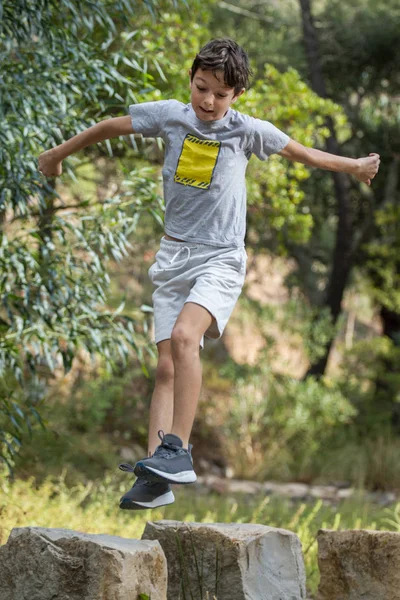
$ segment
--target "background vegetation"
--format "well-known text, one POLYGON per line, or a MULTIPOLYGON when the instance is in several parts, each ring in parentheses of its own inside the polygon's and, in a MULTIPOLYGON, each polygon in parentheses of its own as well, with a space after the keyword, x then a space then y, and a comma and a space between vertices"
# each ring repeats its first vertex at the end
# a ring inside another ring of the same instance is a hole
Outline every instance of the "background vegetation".
MULTIPOLYGON (((400 486, 400 236, 399 169, 400 145, 399 64, 400 8, 395 0, 377 4, 369 0, 344 4, 336 0, 261 2, 250 0, 214 1, 90 2, 30 0, 4 1, 0 33, 0 387, 0 478, 7 501, 2 544, 11 527, 26 523, 61 527, 63 523, 36 518, 29 503, 39 503, 50 516, 53 501, 73 512, 79 507, 87 530, 96 531, 95 522, 113 534, 115 521, 126 531, 126 516, 115 514, 118 497, 130 484, 115 470, 120 459, 132 461, 146 453, 147 422, 156 364, 156 351, 152 341, 151 289, 147 274, 164 228, 160 178, 163 150, 159 141, 120 138, 88 148, 64 162, 64 174, 56 180, 47 180, 37 172, 38 153, 59 143, 101 119, 125 114, 130 103, 165 98, 189 101, 188 69, 199 47, 212 37, 231 36, 248 50, 255 73, 251 87, 236 106, 240 111, 269 120, 303 144, 355 157, 378 151, 382 159, 380 172, 370 188, 349 177, 309 169, 274 156, 265 164, 252 158, 248 171, 248 217, 246 242, 249 255, 247 283, 222 341, 208 342, 203 353, 204 385, 192 440, 199 471, 211 469, 240 478, 344 484, 371 490, 398 490, 400 486), (20 495, 26 504, 12 500, 20 495)), ((298 530, 306 543, 310 588, 316 590, 315 553, 310 542, 321 520, 296 519, 291 508, 235 509, 227 502, 208 511, 198 505, 191 515, 183 496, 168 512, 168 518, 203 520, 255 520, 298 530)), ((390 523, 358 506, 347 519, 346 510, 322 518, 332 527, 399 527, 395 517, 390 523)), ((132 521, 132 536, 140 532, 144 522, 143 515, 132 521)))

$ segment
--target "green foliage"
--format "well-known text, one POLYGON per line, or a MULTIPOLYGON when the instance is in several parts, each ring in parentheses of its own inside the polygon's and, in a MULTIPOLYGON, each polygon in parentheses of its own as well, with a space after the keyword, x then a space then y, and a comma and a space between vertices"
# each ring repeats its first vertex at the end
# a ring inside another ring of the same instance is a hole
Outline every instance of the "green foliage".
MULTIPOLYGON (((367 244, 365 249, 367 255, 366 268, 371 286, 371 295, 378 304, 386 307, 395 313, 400 313, 400 206, 392 202, 375 213, 376 226, 380 237, 367 244)), ((400 338, 397 343, 400 347, 400 338)))
MULTIPOLYGON (((357 412, 337 386, 328 380, 318 381, 311 377, 304 381, 299 381, 291 377, 274 375, 271 370, 266 359, 261 359, 258 366, 246 368, 239 368, 235 378, 234 398, 225 421, 224 431, 227 439, 234 439, 242 450, 235 458, 235 469, 238 476, 265 478, 276 478, 308 480, 313 470, 312 466, 316 456, 324 449, 328 435, 334 437, 335 430, 352 421, 357 412)), ((233 377, 234 364, 229 364, 221 370, 223 374, 233 377)))
POLYGON ((177 99, 183 102, 190 102, 189 71, 195 56, 200 49, 212 36, 208 28, 208 22, 210 18, 210 8, 214 2, 209 0, 205 3, 200 0, 191 0, 188 10, 170 11, 166 6, 161 19, 151 26, 152 35, 147 36, 143 41, 143 46, 147 54, 152 57, 153 66, 149 64, 148 71, 156 82, 157 89, 147 95, 148 99, 156 100, 177 99))
MULTIPOLYGON (((30 412, 37 417, 37 399, 33 402, 32 389, 40 389, 39 381, 53 377, 60 368, 68 371, 78 350, 83 348, 93 356, 101 354, 110 370, 126 360, 133 348, 144 367, 143 316, 132 317, 124 308, 123 301, 113 312, 105 307, 111 261, 120 261, 133 248, 128 239, 135 232, 141 214, 148 212, 159 220, 161 200, 152 173, 126 171, 132 182, 116 194, 104 198, 76 195, 70 204, 56 189, 55 180, 47 180, 37 172, 37 157, 42 150, 55 146, 102 118, 117 114, 149 89, 154 90, 153 78, 148 72, 152 53, 145 48, 146 33, 137 26, 142 22, 152 24, 158 8, 158 2, 139 3, 132 0, 113 3, 112 9, 102 0, 87 4, 69 0, 57 5, 39 0, 28 2, 22 0, 17 3, 3 2, 3 17, 0 34, 0 115, 2 122, 0 137, 0 363, 0 377, 8 380, 3 389, 21 386, 21 390, 14 399, 13 410, 19 407, 19 419, 30 412), (140 189, 139 199, 132 195, 140 189), (21 17, 15 20, 16 9, 21 17)), ((6 396, 0 403, 4 426, 1 436, 0 456, 6 461, 21 444, 21 436, 6 396)), ((65 177, 74 179, 78 158, 74 157, 64 162, 65 177)), ((102 150, 86 150, 85 155, 98 154, 102 150)), ((111 143, 106 141, 107 152, 112 156, 111 143)))
POLYGON ((34 472, 37 481, 42 481, 49 475, 57 475, 60 471, 60 465, 68 469, 68 485, 72 485, 90 478, 101 477, 105 470, 113 468, 116 464, 116 457, 122 447, 134 449, 137 459, 146 456, 148 416, 153 380, 152 372, 150 379, 144 375, 140 367, 131 361, 126 369, 122 367, 112 373, 108 371, 106 365, 98 365, 91 370, 87 365, 80 373, 77 364, 65 380, 61 379, 52 385, 41 408, 41 417, 47 426, 28 438, 21 430, 22 446, 13 460, 13 471, 17 477, 24 477, 34 472))
POLYGON ((330 93, 334 97, 341 97, 346 103, 348 94, 357 89, 360 94, 372 97, 382 93, 382 83, 387 82, 383 85, 387 94, 398 93, 400 59, 397 51, 400 41, 400 14, 398 2, 394 0, 386 0, 384 4, 379 4, 371 0, 358 0, 345 4, 337 0, 331 0, 324 3, 318 14, 322 63, 328 84, 330 93), (354 78, 356 72, 359 77, 354 78))
POLYGON ((375 337, 368 340, 362 340, 355 343, 350 351, 345 353, 340 375, 338 379, 338 384, 343 392, 357 409, 358 415, 355 425, 360 434, 375 438, 383 431, 390 431, 391 422, 394 406, 400 405, 400 349, 395 343, 387 337, 375 337))
POLYGON ((295 298, 291 298, 286 304, 282 313, 277 319, 282 330, 292 333, 300 335, 305 353, 311 363, 324 355, 327 342, 335 336, 343 323, 339 322, 333 325, 331 313, 327 307, 321 308, 310 305, 295 298))
MULTIPOLYGON (((355 486, 384 489, 399 485, 397 464, 400 459, 400 445, 389 429, 390 406, 373 402, 374 380, 388 354, 374 342, 360 351, 356 344, 345 360, 348 369, 335 381, 310 379, 300 382, 290 377, 273 374, 268 366, 275 351, 271 345, 257 366, 238 365, 233 362, 205 365, 204 390, 207 397, 214 398, 214 403, 198 416, 194 432, 197 440, 221 439, 213 456, 234 468, 235 477, 243 478, 310 481, 346 481, 355 486)), ((145 454, 150 399, 154 383, 153 369, 150 380, 143 375, 138 365, 131 364, 112 375, 99 366, 92 372, 85 369, 81 375, 74 369, 70 375, 76 378, 75 383, 60 382, 52 387, 40 413, 48 426, 22 446, 14 465, 16 476, 24 478, 33 473, 40 483, 49 475, 58 475, 61 463, 68 471, 68 484, 73 485, 94 477, 102 477, 105 470, 114 468, 122 448, 129 448, 134 461, 145 454)), ((393 372, 393 390, 399 390, 398 380, 393 372)), ((196 457, 202 456, 201 443, 196 443, 197 452, 196 457)))
POLYGON ((274 65, 281 71, 285 71, 289 66, 299 70, 305 65, 304 51, 299 42, 301 21, 298 0, 283 0, 278 3, 272 2, 255 4, 252 0, 230 0, 230 2, 216 2, 212 8, 210 27, 216 37, 223 37, 229 35, 239 43, 243 45, 251 57, 256 80, 262 78, 266 61, 274 65), (239 11, 234 10, 237 6, 239 11))
POLYGON ((106 117, 113 108, 125 108, 129 99, 135 100, 135 92, 140 93, 149 85, 145 66, 146 58, 136 47, 132 37, 140 35, 133 30, 127 40, 116 27, 130 27, 133 14, 141 13, 135 1, 113 3, 112 18, 105 2, 98 0, 95 5, 66 1, 57 5, 37 0, 33 2, 20 1, 18 8, 23 18, 19 21, 14 19, 15 3, 5 2, 0 51, 2 92, 0 110, 2 118, 0 176, 3 208, 12 206, 18 215, 29 215, 33 207, 26 198, 36 198, 40 209, 46 210, 46 196, 54 193, 53 186, 38 176, 35 158, 41 150, 54 146, 92 124, 101 116, 106 117), (121 63, 125 65, 129 78, 117 68, 121 63))
MULTIPOLYGON (((74 213, 53 216, 52 231, 53 238, 46 243, 51 249, 45 253, 45 264, 41 261, 34 262, 35 249, 30 244, 23 247, 17 237, 6 247, 4 233, 0 254, 3 266, 0 288, 9 325, 3 324, 3 335, 0 341, 1 374, 6 382, 4 389, 10 388, 12 380, 21 385, 24 390, 19 395, 20 416, 28 411, 38 416, 32 396, 39 375, 48 377, 61 369, 70 370, 76 351, 83 348, 93 356, 98 353, 106 359, 106 368, 115 369, 120 362, 127 364, 130 346, 134 348, 146 374, 147 370, 143 361, 145 347, 140 338, 140 330, 147 334, 146 317, 123 314, 124 301, 113 311, 99 308, 106 300, 106 290, 110 282, 108 271, 110 256, 117 261, 127 255, 128 237, 135 228, 142 212, 149 212, 159 218, 160 201, 155 190, 156 182, 141 175, 136 182, 141 192, 139 199, 134 196, 135 186, 131 184, 126 195, 121 194, 92 209, 90 214, 82 214, 79 221, 74 213), (17 250, 12 254, 6 254, 13 249, 17 250)), ((15 441, 21 443, 20 434, 11 427, 10 431, 15 441)), ((6 409, 7 395, 1 404, 4 414, 12 415, 6 409)))
MULTIPOLYGON (((40 425, 42 429, 45 429, 45 421, 38 411, 39 405, 32 391, 28 397, 24 396, 20 390, 12 389, 8 383, 7 387, 0 382, 0 442, 1 446, 5 451, 3 456, 3 460, 11 472, 13 468, 13 460, 16 454, 20 451, 24 435, 27 429, 30 439, 32 439, 33 429, 36 424, 40 425)), ((9 380, 14 380, 11 373, 9 380)))
POLYGON ((335 0, 326 4, 318 16, 321 21, 321 53, 324 71, 331 96, 344 105, 353 127, 353 135, 346 146, 346 151, 366 155, 369 151, 379 152, 382 160, 380 171, 369 194, 362 193, 358 203, 361 209, 355 222, 361 231, 360 239, 365 243, 358 254, 357 259, 371 284, 371 295, 377 304, 383 306, 396 313, 400 313, 398 292, 399 286, 399 214, 398 204, 400 193, 399 163, 400 137, 400 111, 397 93, 400 83, 400 57, 397 51, 400 41, 400 14, 398 2, 391 0, 380 5, 370 0, 358 0, 347 6, 335 0))
MULTIPOLYGON (((302 182, 309 177, 309 170, 301 163, 289 163, 274 154, 266 164, 255 160, 250 163, 248 172, 249 178, 249 233, 260 248, 267 244, 271 246, 270 237, 274 232, 277 237, 280 252, 286 254, 284 241, 300 244, 304 244, 310 239, 313 223, 310 205, 302 190, 302 182)), ((264 78, 257 80, 251 88, 238 100, 238 108, 247 114, 270 121, 285 132, 293 139, 307 146, 321 146, 329 133, 325 123, 328 116, 335 121, 343 136, 348 135, 349 131, 344 114, 340 107, 332 102, 321 98, 311 91, 294 69, 289 69, 284 73, 280 73, 274 66, 266 64, 264 78)))
MULTIPOLYGON (((292 296, 283 304, 276 306, 266 303, 261 303, 244 294, 240 299, 240 309, 244 314, 243 319, 249 319, 256 327, 259 333, 265 338, 268 348, 268 356, 270 360, 276 351, 273 338, 269 335, 271 324, 278 327, 282 333, 288 333, 296 337, 299 341, 299 345, 310 361, 316 360, 324 354, 326 341, 335 336, 342 325, 341 321, 333 325, 331 314, 327 308, 320 309, 303 301, 298 290, 292 292, 292 296)), ((290 274, 285 281, 287 285, 291 284, 290 274)))
POLYGON ((323 456, 315 457, 314 470, 319 470, 324 480, 349 482, 357 488, 364 488, 374 491, 378 489, 390 492, 398 487, 399 483, 398 474, 398 467, 400 459, 400 444, 398 439, 388 427, 384 428, 382 424, 378 428, 379 422, 373 426, 371 416, 369 420, 370 429, 364 427, 362 432, 357 423, 336 432, 334 437, 328 437, 323 456))

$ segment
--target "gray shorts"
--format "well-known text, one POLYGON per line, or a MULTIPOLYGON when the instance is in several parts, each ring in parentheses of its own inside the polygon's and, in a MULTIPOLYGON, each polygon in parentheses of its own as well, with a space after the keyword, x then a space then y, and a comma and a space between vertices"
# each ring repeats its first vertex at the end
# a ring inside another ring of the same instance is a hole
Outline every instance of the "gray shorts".
MULTIPOLYGON (((160 247, 148 272, 155 289, 152 295, 154 314, 155 342, 170 339, 173 327, 185 303, 193 302, 206 308, 215 319, 205 334, 207 338, 217 339, 221 336, 241 292, 245 279, 247 255, 245 248, 226 248, 192 242, 179 242, 162 237, 160 247)), ((204 335, 199 344, 204 348, 204 335)))

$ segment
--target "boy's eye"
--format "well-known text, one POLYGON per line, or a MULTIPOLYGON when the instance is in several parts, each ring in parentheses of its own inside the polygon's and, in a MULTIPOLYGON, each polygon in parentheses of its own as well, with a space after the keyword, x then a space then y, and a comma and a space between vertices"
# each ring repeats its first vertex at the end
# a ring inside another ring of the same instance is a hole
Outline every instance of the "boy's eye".
MULTIPOLYGON (((207 88, 200 87, 197 84, 197 89, 202 92, 207 90, 205 89, 207 88)), ((218 94, 217 93, 218 97, 223 98, 227 97, 227 94, 218 94)))

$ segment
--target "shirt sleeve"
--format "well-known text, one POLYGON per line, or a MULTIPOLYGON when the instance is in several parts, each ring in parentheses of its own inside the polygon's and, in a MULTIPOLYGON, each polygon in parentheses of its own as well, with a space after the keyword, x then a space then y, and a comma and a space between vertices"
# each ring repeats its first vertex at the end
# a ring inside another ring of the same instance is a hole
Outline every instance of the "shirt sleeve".
POLYGON ((290 137, 279 129, 267 121, 255 118, 252 118, 253 129, 249 149, 253 153, 261 160, 265 160, 272 154, 280 152, 288 143, 290 141, 290 137))
POLYGON ((131 118, 132 126, 135 133, 139 133, 146 137, 163 137, 163 126, 165 122, 167 109, 170 101, 166 100, 161 101, 146 102, 135 104, 129 106, 129 114, 131 118))

